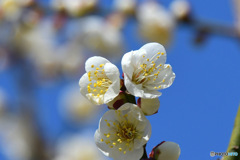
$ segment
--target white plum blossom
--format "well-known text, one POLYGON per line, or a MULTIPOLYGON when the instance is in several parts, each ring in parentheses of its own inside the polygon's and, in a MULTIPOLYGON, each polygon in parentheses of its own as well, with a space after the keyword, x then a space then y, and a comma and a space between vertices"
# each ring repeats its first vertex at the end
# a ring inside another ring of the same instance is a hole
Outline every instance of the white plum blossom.
POLYGON ((29 121, 19 117, 17 117, 8 113, 4 113, 6 114, 0 116, 0 139, 1 141, 0 146, 2 150, 2 154, 6 156, 8 158, 6 159, 17 160, 27 160, 31 158, 32 157, 34 141, 34 134, 31 129, 30 126, 29 121))
POLYGON ((158 110, 160 106, 160 102, 158 98, 149 99, 139 98, 138 102, 138 106, 141 108, 142 112, 146 115, 151 115, 155 114, 158 110))
POLYGON ((60 112, 63 117, 72 122, 83 123, 88 123, 93 121, 96 116, 97 111, 100 109, 93 104, 78 91, 80 90, 76 87, 77 83, 73 83, 75 84, 73 85, 68 86, 66 89, 65 88, 62 94, 59 102, 60 104, 60 112))
POLYGON ((143 146, 147 143, 151 135, 151 127, 150 123, 146 118, 139 107, 136 104, 127 103, 123 105, 117 110, 110 110, 106 112, 100 120, 98 129, 95 133, 95 140, 96 144, 101 151, 107 156, 111 157, 115 160, 139 160, 142 156, 144 152, 143 146))
POLYGON ((114 0, 114 8, 116 8, 116 10, 127 14, 134 13, 136 5, 136 0, 114 0))
POLYGON ((144 38, 151 41, 155 41, 165 45, 169 43, 171 39, 173 31, 175 27, 175 20, 171 13, 168 10, 158 3, 154 1, 146 1, 139 6, 136 13, 139 24, 140 32, 144 38))
POLYGON ((120 89, 120 84, 119 71, 117 67, 104 58, 99 56, 95 56, 88 59, 85 64, 85 68, 86 72, 81 78, 79 81, 80 89, 82 95, 86 97, 92 102, 99 105, 101 104, 105 104, 109 102, 115 98, 119 93, 120 89))
MULTIPOLYGON (((77 32, 79 43, 83 44, 86 47, 93 51, 98 53, 99 54, 110 57, 120 55, 123 45, 124 45, 122 36, 118 25, 117 25, 109 19, 103 19, 102 17, 98 16, 89 16, 87 17, 82 19, 81 24, 81 31, 78 30, 77 32)), ((118 21, 119 18, 115 17, 114 20, 118 21)))
POLYGON ((92 132, 87 132, 83 134, 77 134, 79 133, 72 135, 68 135, 60 139, 60 140, 57 144, 54 158, 51 160, 105 160, 104 156, 101 154, 94 143, 94 141, 91 137, 87 136, 92 134, 92 132))
POLYGON ((159 90, 164 89, 172 85, 175 78, 175 74, 172 70, 171 65, 165 64, 166 60, 166 52, 164 48, 161 44, 157 43, 148 43, 143 46, 138 50, 132 51, 125 54, 122 59, 122 68, 124 75, 124 83, 128 91, 133 95, 137 97, 146 98, 150 98, 150 99, 159 97, 163 93, 156 91, 159 90))
POLYGON ((82 14, 88 13, 86 12, 93 10, 97 3, 97 0, 52 0, 52 7, 57 10, 61 10, 63 9, 67 11, 67 13, 73 16, 84 15, 82 14))
POLYGON ((35 27, 27 32, 24 32, 19 35, 21 41, 19 42, 27 56, 34 64, 42 76, 50 77, 54 77, 60 73, 70 75, 74 75, 74 73, 78 73, 83 64, 83 61, 85 58, 83 54, 83 47, 73 40, 63 43, 60 45, 56 44, 57 33, 52 22, 52 19, 47 19, 42 21, 35 27))
POLYGON ((181 151, 179 145, 177 143, 168 141, 164 141, 160 143, 160 144, 153 148, 152 152, 150 153, 150 157, 155 159, 156 160, 178 160, 181 151))

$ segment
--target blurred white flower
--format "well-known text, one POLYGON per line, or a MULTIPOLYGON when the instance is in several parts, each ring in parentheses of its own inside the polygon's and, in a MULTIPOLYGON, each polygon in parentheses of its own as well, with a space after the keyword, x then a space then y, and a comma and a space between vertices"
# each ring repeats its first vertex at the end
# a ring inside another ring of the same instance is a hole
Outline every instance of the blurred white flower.
POLYGON ((114 0, 114 8, 118 11, 123 13, 130 14, 134 13, 136 5, 136 0, 114 0))
POLYGON ((90 121, 91 120, 96 116, 93 116, 97 113, 98 107, 97 107, 90 102, 89 101, 89 100, 82 96, 78 89, 79 88, 74 85, 70 85, 72 86, 67 87, 63 92, 60 99, 60 111, 63 116, 69 120, 80 123, 86 123, 86 121, 90 121))
POLYGON ((9 159, 16 160, 26 160, 30 159, 32 150, 32 144, 33 140, 32 133, 28 127, 27 123, 23 120, 13 116, 7 115, 0 117, 0 137, 1 143, 0 145, 4 145, 0 148, 3 148, 3 152, 9 159))
POLYGON ((95 144, 92 138, 92 137, 84 135, 77 134, 67 137, 66 137, 60 140, 56 148, 55 158, 54 156, 53 160, 104 160, 104 158, 100 153, 95 144))
POLYGON ((33 1, 31 0, 1 0, 0 3, 0 13, 4 15, 2 16, 8 20, 17 20, 20 16, 20 15, 22 12, 22 8, 27 5, 31 3, 33 1))
POLYGON ((83 54, 84 50, 83 52, 82 46, 74 41, 70 41, 66 44, 62 44, 64 45, 58 47, 55 52, 56 52, 59 54, 55 57, 59 63, 61 71, 65 74, 73 74, 73 75, 79 72, 79 70, 83 67, 84 63, 83 62, 85 58, 85 57, 83 54))
POLYGON ((164 141, 160 143, 160 144, 153 148, 152 152, 150 154, 150 158, 154 158, 156 160, 178 160, 178 159, 180 155, 180 151, 181 153, 179 145, 173 142, 166 141, 166 142, 164 141))
POLYGON ((173 16, 162 6, 156 2, 152 1, 145 1, 147 2, 141 4, 137 10, 137 18, 139 22, 140 31, 144 38, 145 38, 151 41, 155 41, 165 45, 169 43, 170 41, 173 30, 175 27, 175 21, 173 16))
POLYGON ((80 42, 81 43, 82 43, 87 47, 101 55, 115 57, 121 53, 122 48, 123 44, 123 40, 121 32, 119 30, 118 26, 100 17, 94 16, 89 16, 91 17, 84 18, 82 21, 80 34, 78 38, 80 42))
POLYGON ((165 64, 166 60, 166 52, 164 48, 161 44, 157 43, 147 43, 138 50, 132 51, 125 54, 122 59, 122 68, 124 75, 124 83, 128 91, 133 95, 137 97, 148 98, 155 98, 160 97, 162 93, 156 90, 164 89, 172 85, 175 78, 175 73, 173 73, 172 68, 169 64, 165 64))
POLYGON ((95 142, 99 149, 107 156, 111 157, 115 160, 138 160, 142 157, 144 149, 143 147, 147 142, 150 138, 151 134, 151 125, 144 115, 141 110, 136 104, 127 103, 123 105, 117 110, 110 110, 106 112, 100 120, 98 129, 95 133, 95 142))
POLYGON ((52 7, 57 10, 66 10, 68 14, 72 15, 73 16, 77 16, 82 15, 95 8, 98 1, 96 0, 52 0, 52 7))
POLYGON ((119 94, 120 88, 120 77, 119 79, 120 74, 118 68, 103 57, 95 56, 88 59, 85 64, 85 68, 86 72, 81 78, 79 81, 80 89, 82 95, 86 97, 92 102, 99 105, 108 103, 112 100, 119 94))
POLYGON ((172 13, 176 18, 177 19, 181 19, 185 17, 189 14, 190 10, 190 6, 188 1, 186 0, 176 0, 172 1, 170 5, 170 9, 172 13))
POLYGON ((138 105, 141 109, 144 114, 146 115, 150 115, 155 114, 158 110, 160 106, 160 102, 158 98, 149 99, 139 98, 138 101, 138 105))
POLYGON ((70 74, 78 72, 81 67, 82 63, 84 59, 82 48, 79 44, 74 41, 69 41, 66 43, 60 45, 56 45, 56 39, 57 33, 51 20, 47 20, 40 23, 34 28, 26 33, 22 35, 22 45, 21 45, 28 54, 29 57, 33 62, 42 75, 49 76, 55 76, 59 74, 59 73, 70 74))

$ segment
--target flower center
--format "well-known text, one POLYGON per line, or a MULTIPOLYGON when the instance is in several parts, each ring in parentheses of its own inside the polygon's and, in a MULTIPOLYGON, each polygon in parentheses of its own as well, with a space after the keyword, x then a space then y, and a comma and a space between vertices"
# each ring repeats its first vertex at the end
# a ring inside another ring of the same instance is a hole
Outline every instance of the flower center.
POLYGON ((132 124, 125 122, 120 123, 117 127, 117 137, 123 141, 127 142, 131 142, 135 137, 137 132, 136 133, 136 129, 132 124))
POLYGON ((104 120, 109 128, 110 128, 110 132, 108 133, 106 133, 103 135, 107 138, 101 139, 102 142, 104 142, 111 148, 117 147, 118 151, 124 153, 125 155, 127 151, 132 151, 132 150, 134 147, 134 140, 136 139, 140 139, 142 138, 140 134, 137 130, 134 124, 130 123, 128 119, 128 114, 122 115, 121 111, 116 110, 115 112, 120 119, 121 116, 121 122, 117 121, 104 120))
MULTIPOLYGON (((157 65, 156 62, 160 57, 160 56, 165 54, 163 52, 161 53, 159 52, 149 59, 150 58, 145 58, 145 55, 142 56, 143 59, 140 64, 134 72, 132 77, 132 81, 136 84, 143 84, 143 88, 147 82, 155 82, 158 77, 159 74, 163 67, 163 65, 161 64, 157 65)), ((162 87, 160 86, 154 87, 156 90, 158 87, 158 89, 162 87)), ((165 81, 164 79, 163 81, 165 81)))
MULTIPOLYGON (((95 71, 89 71, 88 73, 88 77, 89 83, 87 87, 88 89, 88 93, 92 93, 93 96, 95 96, 99 97, 100 95, 104 95, 107 91, 109 87, 112 83, 112 81, 107 77, 103 68, 104 64, 100 64, 98 69, 98 67, 95 68, 95 71)), ((94 68, 94 65, 90 66, 93 68, 94 68)))

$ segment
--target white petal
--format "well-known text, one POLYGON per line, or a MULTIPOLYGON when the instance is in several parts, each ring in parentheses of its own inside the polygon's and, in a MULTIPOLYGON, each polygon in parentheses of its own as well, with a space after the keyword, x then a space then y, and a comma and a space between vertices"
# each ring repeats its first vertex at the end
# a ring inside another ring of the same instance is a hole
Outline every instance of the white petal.
POLYGON ((179 145, 173 142, 167 142, 169 141, 165 142, 156 148, 156 149, 160 150, 160 153, 157 159, 158 160, 178 160, 178 159, 180 155, 180 149, 179 145))
POLYGON ((105 73, 108 78, 112 81, 120 80, 119 79, 120 74, 118 69, 114 64, 110 63, 106 63, 104 67, 105 73))
POLYGON ((171 65, 167 64, 166 63, 160 72, 158 76, 158 77, 155 82, 151 84, 147 83, 146 88, 150 89, 159 90, 167 88, 171 86, 175 78, 176 77, 174 71, 173 73, 171 65), (161 88, 159 89, 155 89, 153 88, 157 86, 161 86, 161 88))
POLYGON ((132 58, 133 54, 133 51, 132 51, 130 52, 129 52, 125 54, 124 55, 121 62, 123 73, 127 75, 128 75, 131 79, 134 71, 133 61, 137 61, 132 58))
POLYGON ((144 93, 142 89, 142 84, 138 84, 138 85, 133 83, 129 77, 128 76, 124 76, 124 82, 126 87, 128 91, 128 92, 137 97, 142 97, 144 93))
POLYGON ((98 66, 102 64, 110 63, 108 60, 102 57, 98 56, 95 56, 90 58, 86 61, 85 66, 86 73, 87 72, 92 71, 96 69, 96 67, 100 67, 98 66))
POLYGON ((164 55, 160 54, 160 58, 158 59, 158 63, 155 64, 165 64, 166 60, 166 51, 164 47, 161 44, 154 42, 150 43, 148 43, 141 47, 140 50, 142 49, 146 51, 146 58, 150 58, 149 59, 151 58, 158 53, 165 53, 163 54, 164 55))
POLYGON ((137 97, 148 98, 150 99, 159 97, 159 95, 160 97, 162 93, 154 90, 150 90, 146 88, 144 88, 143 89, 142 84, 138 84, 138 85, 133 83, 128 77, 129 76, 125 76, 124 78, 124 82, 126 87, 129 92, 130 93, 135 96, 137 97))
POLYGON ((103 95, 101 95, 98 97, 92 94, 93 93, 89 93, 85 95, 87 96, 86 97, 93 103, 97 105, 99 105, 104 104, 104 100, 102 99, 104 99, 103 95))
POLYGON ((86 97, 86 94, 88 94, 88 90, 87 87, 89 83, 88 76, 88 75, 86 72, 80 79, 79 81, 80 91, 82 94, 82 95, 86 97))
POLYGON ((99 131, 102 133, 112 132, 111 131, 110 132, 111 128, 107 126, 106 120, 109 121, 114 121, 116 120, 115 116, 115 112, 114 110, 110 110, 106 112, 102 117, 99 122, 99 131))
POLYGON ((94 137, 95 141, 96 144, 98 148, 104 155, 109 156, 109 153, 110 149, 106 144, 106 143, 101 141, 101 140, 103 137, 103 136, 99 130, 96 130, 94 137))
POLYGON ((160 106, 160 102, 158 98, 151 99, 147 99, 141 98, 141 109, 145 115, 151 115, 157 112, 160 106))
POLYGON ((144 95, 141 97, 144 98, 149 99, 156 98, 162 95, 162 93, 158 91, 152 90, 146 89, 148 88, 143 88, 144 92, 144 95))
POLYGON ((112 83, 109 87, 107 92, 105 93, 104 98, 104 102, 105 104, 110 102, 111 101, 119 94, 120 90, 120 77, 119 79, 120 74, 118 68, 114 65, 110 63, 106 63, 106 65, 104 67, 105 72, 107 77, 112 81, 112 83))
POLYGON ((106 104, 113 100, 114 98, 118 96, 120 89, 120 80, 114 82, 109 86, 108 90, 104 95, 104 104, 106 104))
MULTIPOLYGON (((140 139, 135 139, 134 142, 134 148, 138 148, 146 144, 150 138, 151 136, 151 125, 149 121, 150 120, 146 120, 145 125, 145 127, 142 134, 143 137, 140 139)), ((142 126, 140 123, 137 128, 139 130, 140 130, 140 126, 141 128, 142 126)))
POLYGON ((144 152, 143 147, 140 148, 136 149, 135 149, 131 151, 126 152, 126 154, 122 154, 121 152, 115 152, 117 153, 112 156, 114 160, 139 160, 142 156, 144 152))

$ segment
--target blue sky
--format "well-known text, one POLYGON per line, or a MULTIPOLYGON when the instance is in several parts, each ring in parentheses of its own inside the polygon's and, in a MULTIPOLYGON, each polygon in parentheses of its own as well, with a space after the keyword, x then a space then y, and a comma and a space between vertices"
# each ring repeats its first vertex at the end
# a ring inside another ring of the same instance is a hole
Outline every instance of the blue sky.
MULTIPOLYGON (((212 35, 201 45, 193 45, 193 40, 195 33, 189 27, 179 26, 174 32, 174 37, 170 47, 167 50, 167 63, 171 64, 176 75, 176 79, 171 87, 162 91, 163 95, 160 98, 160 108, 157 114, 148 117, 152 125, 152 136, 147 146, 148 154, 153 147, 162 141, 173 141, 178 143, 181 148, 181 154, 179 160, 193 160, 218 159, 210 157, 210 151, 221 152, 226 152, 240 100, 240 67, 239 63, 240 57, 240 42, 232 38, 224 37, 216 35, 212 35)), ((38 118, 42 125, 46 138, 50 141, 61 134, 65 125, 57 113, 57 108, 52 106, 58 106, 58 96, 66 80, 57 82, 51 86, 46 88, 42 87, 36 88, 36 93, 39 104, 38 109, 39 113, 38 118)), ((217 22, 229 25, 234 25, 234 16, 231 1, 221 0, 192 0, 190 1, 194 15, 198 18, 212 22, 217 22)), ((14 80, 18 69, 11 68, 6 71, 0 73, 0 87, 7 91, 9 99, 17 100, 17 88, 14 80)), ((123 30, 126 41, 128 51, 140 48, 145 42, 137 36, 133 36, 137 33, 135 22, 130 20, 127 25, 123 30)), ((160 1, 167 7, 171 1, 165 0, 160 1)), ((103 0, 101 5, 106 6, 109 1, 103 0)), ((91 124, 91 127, 96 129, 98 124, 91 124)), ((74 131, 74 127, 67 129, 74 131)), ((121 68, 119 62, 117 67, 121 68)), ((100 112, 99 117, 104 114, 100 112)), ((76 88, 78 86, 76 81, 76 88)))

